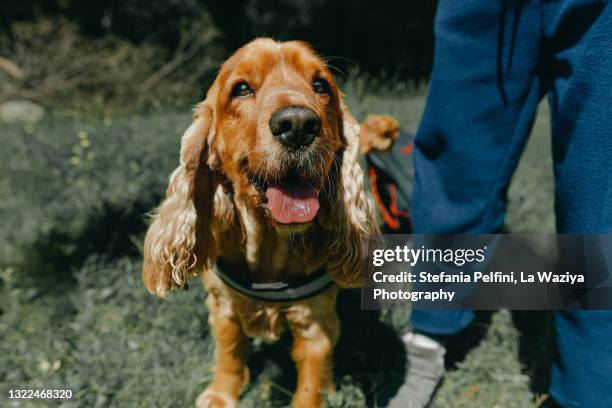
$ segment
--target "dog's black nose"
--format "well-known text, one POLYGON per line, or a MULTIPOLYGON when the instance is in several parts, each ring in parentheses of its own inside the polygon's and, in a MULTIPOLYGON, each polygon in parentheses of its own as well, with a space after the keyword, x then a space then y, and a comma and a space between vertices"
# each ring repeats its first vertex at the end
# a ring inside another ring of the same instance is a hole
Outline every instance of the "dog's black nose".
POLYGON ((301 106, 288 106, 277 111, 270 117, 269 125, 271 132, 275 136, 284 144, 290 147, 297 148, 310 145, 318 135, 320 131, 321 124, 319 116, 312 109, 301 106))

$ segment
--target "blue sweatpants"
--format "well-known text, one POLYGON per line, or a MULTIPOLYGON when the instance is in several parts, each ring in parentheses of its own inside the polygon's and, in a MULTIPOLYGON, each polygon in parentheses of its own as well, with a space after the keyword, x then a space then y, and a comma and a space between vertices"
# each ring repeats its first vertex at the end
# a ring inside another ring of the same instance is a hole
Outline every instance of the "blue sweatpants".
MULTIPOLYGON (((414 233, 494 233, 499 231, 504 221, 509 183, 532 127, 538 102, 548 93, 551 108, 557 230, 561 233, 612 233, 612 7, 607 0, 468 0, 439 0, 435 25, 436 42, 433 71, 425 111, 416 139, 414 156, 416 175, 413 194, 414 233)), ((550 391, 556 401, 565 407, 612 408, 612 311, 564 311, 556 313, 557 337, 560 359, 553 368, 550 391)), ((459 331, 472 321, 472 311, 417 311, 412 312, 412 324, 416 329, 434 334, 451 334, 459 331)))

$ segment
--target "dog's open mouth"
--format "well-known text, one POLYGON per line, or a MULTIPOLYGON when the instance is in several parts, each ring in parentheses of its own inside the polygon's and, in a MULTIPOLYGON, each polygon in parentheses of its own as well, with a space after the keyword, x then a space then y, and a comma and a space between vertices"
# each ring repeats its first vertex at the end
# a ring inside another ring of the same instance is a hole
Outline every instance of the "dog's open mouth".
POLYGON ((266 205, 274 219, 282 224, 301 223, 311 222, 315 217, 320 207, 317 190, 309 183, 298 179, 289 179, 277 184, 270 184, 265 192, 268 201, 266 205))
POLYGON ((254 183, 257 189, 262 192, 265 197, 264 203, 275 221, 281 224, 310 223, 316 216, 320 206, 317 189, 309 182, 305 181, 294 175, 290 175, 281 180, 266 182, 258 180, 254 183))

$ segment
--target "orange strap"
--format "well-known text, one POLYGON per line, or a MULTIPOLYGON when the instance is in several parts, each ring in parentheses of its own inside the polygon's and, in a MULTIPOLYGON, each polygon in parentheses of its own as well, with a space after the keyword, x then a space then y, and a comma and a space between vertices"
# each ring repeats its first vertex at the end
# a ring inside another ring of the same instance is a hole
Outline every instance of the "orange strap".
POLYGON ((397 217, 409 217, 409 212, 400 210, 397 207, 397 185, 392 183, 390 186, 390 197, 391 201, 390 206, 390 210, 393 215, 397 217))
MULTIPOLYGON (((369 167, 369 174, 371 189, 376 203, 382 215, 384 220, 389 227, 393 229, 397 229, 400 227, 399 220, 391 215, 386 209, 379 193, 377 183, 376 184, 377 176, 376 172, 373 167, 369 167)), ((393 197, 392 200, 393 203, 393 197)))

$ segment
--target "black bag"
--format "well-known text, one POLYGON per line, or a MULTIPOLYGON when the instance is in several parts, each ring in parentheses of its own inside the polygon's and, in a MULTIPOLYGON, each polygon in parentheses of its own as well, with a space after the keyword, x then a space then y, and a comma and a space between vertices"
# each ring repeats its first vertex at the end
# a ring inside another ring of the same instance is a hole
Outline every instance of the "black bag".
POLYGON ((374 199, 381 224, 381 231, 386 234, 412 234, 412 227, 410 214, 412 185, 414 178, 414 170, 412 156, 414 145, 414 135, 401 129, 400 134, 393 147, 388 151, 383 152, 377 151, 372 151, 362 158, 366 188, 374 199))

